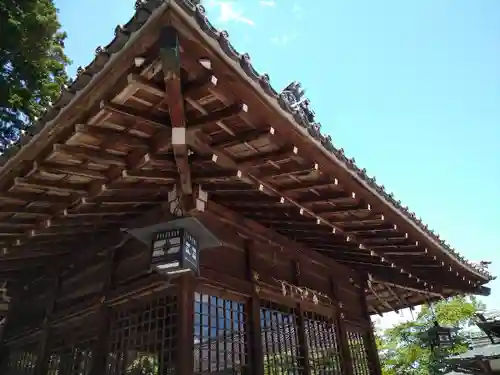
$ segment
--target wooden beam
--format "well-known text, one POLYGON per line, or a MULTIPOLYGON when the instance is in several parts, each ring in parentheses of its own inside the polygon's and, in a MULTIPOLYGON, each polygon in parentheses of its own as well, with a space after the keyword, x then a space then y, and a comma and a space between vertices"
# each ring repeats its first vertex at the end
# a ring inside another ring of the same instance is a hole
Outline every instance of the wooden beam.
POLYGON ((245 234, 256 241, 269 245, 278 247, 299 257, 304 264, 312 262, 324 265, 341 274, 345 274, 349 269, 340 265, 333 260, 327 257, 317 253, 302 245, 289 239, 273 230, 243 216, 209 199, 207 205, 207 211, 213 215, 213 217, 224 222, 233 227, 237 228, 240 232, 245 234))
POLYGON ((425 295, 429 295, 442 298, 441 297, 443 296, 439 293, 421 289, 414 288, 414 287, 397 284, 393 283, 394 282, 379 281, 375 279, 376 282, 381 282, 379 283, 387 284, 391 286, 400 288, 419 293, 425 295))
POLYGON ((162 129, 166 127, 169 128, 172 126, 169 120, 169 118, 165 118, 151 115, 146 112, 138 110, 132 107, 116 103, 111 103, 103 101, 100 104, 101 110, 107 111, 110 113, 134 120, 138 122, 142 122, 156 128, 162 129))
POLYGON ((105 166, 113 165, 125 167, 126 161, 124 157, 113 155, 106 152, 92 149, 82 146, 73 146, 62 144, 53 144, 53 152, 63 154, 71 158, 72 157, 82 162, 89 161, 105 166))
POLYGON ((18 178, 20 177, 14 179, 14 187, 26 188, 31 189, 49 191, 59 193, 68 194, 77 194, 82 195, 86 194, 87 190, 87 184, 83 184, 69 183, 62 181, 54 181, 41 179, 29 178, 18 178))
MULTIPOLYGON (((182 85, 182 92, 184 97, 189 96, 198 92, 202 92, 206 89, 213 86, 217 79, 211 73, 207 73, 193 80, 189 81, 182 85)), ((159 97, 163 98, 165 94, 164 88, 160 85, 138 74, 131 73, 127 76, 127 80, 129 84, 159 97)))
POLYGON ((377 292, 372 286, 371 281, 368 281, 367 283, 367 287, 375 297, 380 304, 388 308, 389 311, 391 311, 395 310, 388 302, 379 296, 377 292))
POLYGON ((191 120, 187 122, 187 130, 192 131, 201 130, 204 126, 224 120, 237 115, 248 110, 247 106, 243 103, 238 102, 223 108, 219 110, 214 111, 208 114, 200 116, 191 120))
POLYGON ((7 215, 14 215, 21 214, 19 215, 25 214, 24 215, 28 214, 40 218, 47 218, 52 217, 54 213, 52 207, 38 207, 29 205, 25 206, 17 204, 5 204, 0 206, 0 213, 7 215))
POLYGON ((0 203, 5 201, 9 202, 18 202, 27 203, 40 202, 61 204, 66 202, 71 203, 71 197, 67 197, 59 195, 30 193, 9 191, 10 192, 3 192, 0 196, 0 203))
POLYGON ((115 143, 120 143, 131 148, 149 150, 149 146, 147 140, 143 138, 135 136, 127 131, 121 131, 114 129, 91 125, 77 124, 75 127, 75 133, 83 134, 91 137, 97 140, 102 143, 103 142, 114 144, 115 143))
POLYGON ((181 192, 187 196, 191 196, 193 192, 189 162, 188 157, 188 146, 186 140, 186 123, 184 105, 184 97, 182 92, 179 36, 175 28, 168 26, 161 29, 160 37, 160 52, 166 92, 165 100, 168 105, 172 130, 172 145, 179 174, 181 192))
POLYGON ((407 301, 394 290, 390 285, 386 284, 385 285, 386 289, 390 292, 391 296, 392 294, 400 304, 401 306, 401 308, 409 307, 410 309, 412 308, 411 304, 407 301))
MULTIPOLYGON (((248 143, 256 141, 264 143, 272 138, 272 134, 269 127, 263 129, 258 129, 246 131, 240 133, 236 136, 233 134, 224 134, 220 136, 214 136, 210 143, 210 146, 216 149, 223 149, 244 143, 248 143)), ((245 163, 245 160, 242 160, 242 163, 245 163)))
POLYGON ((46 174, 60 176, 78 176, 88 178, 94 180, 105 180, 106 176, 105 172, 91 169, 80 166, 78 167, 53 163, 48 162, 41 165, 34 163, 34 168, 35 166, 37 172, 41 174, 46 174))
POLYGON ((178 177, 178 173, 175 171, 156 171, 152 170, 132 171, 126 171, 126 170, 122 172, 122 178, 125 180, 135 180, 151 182, 174 183, 178 177))

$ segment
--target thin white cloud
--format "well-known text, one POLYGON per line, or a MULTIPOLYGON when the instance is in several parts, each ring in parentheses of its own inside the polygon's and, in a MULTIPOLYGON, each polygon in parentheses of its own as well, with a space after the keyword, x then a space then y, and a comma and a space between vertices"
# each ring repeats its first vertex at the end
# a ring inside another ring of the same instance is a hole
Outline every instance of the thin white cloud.
POLYGON ((274 7, 276 6, 276 2, 272 0, 260 0, 259 3, 262 6, 270 7, 274 7))
POLYGON ((245 23, 251 26, 255 25, 254 21, 250 19, 243 16, 243 11, 235 8, 233 2, 227 1, 216 1, 212 0, 207 3, 208 8, 213 8, 217 7, 219 11, 218 21, 222 23, 233 22, 245 23))

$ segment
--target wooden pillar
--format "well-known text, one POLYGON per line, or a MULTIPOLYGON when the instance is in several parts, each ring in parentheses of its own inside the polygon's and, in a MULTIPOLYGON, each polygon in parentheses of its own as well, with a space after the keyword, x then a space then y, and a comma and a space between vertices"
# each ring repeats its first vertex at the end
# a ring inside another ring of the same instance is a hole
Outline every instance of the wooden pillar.
POLYGON ((359 289, 360 302, 362 310, 363 316, 370 325, 370 329, 363 335, 364 344, 367 354, 368 360, 370 367, 370 375, 381 375, 382 373, 380 361, 376 344, 376 340, 372 325, 367 303, 365 291, 368 286, 366 277, 364 278, 359 289))
POLYGON ((8 291, 10 295, 10 300, 6 317, 3 329, 0 339, 3 341, 0 344, 0 373, 7 373, 6 369, 8 364, 10 352, 9 348, 3 343, 4 338, 9 336, 12 329, 15 329, 16 318, 17 314, 17 306, 22 299, 23 289, 19 283, 9 283, 8 287, 8 291))
POLYGON ((178 313, 177 317, 178 321, 177 328, 176 346, 175 350, 177 354, 176 359, 176 375, 192 375, 194 368, 194 309, 195 277, 190 271, 179 277, 178 288, 178 304, 177 308, 178 313))
MULTIPOLYGON (((309 347, 307 343, 307 337, 305 327, 305 320, 304 313, 302 307, 299 302, 296 307, 297 313, 297 327, 298 341, 300 353, 300 373, 303 375, 311 375, 310 362, 310 358, 309 347)), ((301 272, 300 263, 297 261, 292 261, 292 269, 294 270, 292 280, 295 285, 300 286, 301 284, 301 272)))
POLYGON ((338 342, 339 347, 340 365, 341 371, 343 375, 353 375, 353 370, 352 361, 346 327, 343 315, 342 314, 341 302, 339 300, 339 292, 338 287, 334 279, 330 276, 330 291, 335 308, 334 318, 335 332, 338 342))
POLYGON ((98 333, 97 340, 92 349, 92 360, 90 368, 89 375, 101 375, 105 373, 109 344, 110 328, 111 324, 110 317, 110 309, 107 303, 108 296, 113 286, 116 272, 116 261, 118 249, 114 248, 108 251, 106 255, 106 259, 102 268, 101 302, 98 312, 97 323, 99 328, 98 333))
POLYGON ((9 358, 9 354, 10 352, 8 347, 4 345, 1 345, 0 348, 0 373, 7 373, 8 367, 9 358))
POLYGON ((51 270, 51 276, 49 280, 49 290, 47 294, 47 302, 45 312, 45 316, 42 329, 42 332, 34 375, 46 375, 48 371, 50 352, 49 348, 50 344, 51 328, 51 321, 52 315, 55 309, 57 299, 59 292, 61 281, 58 267, 51 270))
MULTIPOLYGON (((250 371, 249 374, 256 375, 264 375, 264 351, 262 342, 261 319, 260 320, 261 303, 256 290, 256 285, 253 285, 253 292, 245 307, 247 314, 247 321, 245 325, 248 351, 248 366, 250 371)), ((255 257, 252 251, 251 245, 249 241, 245 241, 246 275, 247 280, 255 284, 255 281, 253 276, 255 257)))

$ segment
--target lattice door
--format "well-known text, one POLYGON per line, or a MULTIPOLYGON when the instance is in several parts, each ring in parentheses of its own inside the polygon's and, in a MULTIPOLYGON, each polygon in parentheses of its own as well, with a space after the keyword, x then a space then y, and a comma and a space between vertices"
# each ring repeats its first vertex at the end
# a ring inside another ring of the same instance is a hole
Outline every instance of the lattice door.
POLYGON ((90 370, 91 360, 91 348, 90 345, 85 347, 74 347, 66 348, 60 352, 51 354, 49 358, 48 375, 88 375, 90 370))
POLYGON ((313 375, 341 375, 340 358, 340 352, 338 340, 336 332, 336 328, 332 320, 319 314, 306 312, 305 328, 308 348, 309 348, 309 366, 313 375))
POLYGON ((262 338, 264 353, 265 375, 285 375, 299 374, 302 366, 303 360, 299 346, 297 318, 297 313, 295 309, 275 304, 267 301, 261 309, 261 322, 262 338))
POLYGON ((151 301, 143 302, 136 302, 135 306, 128 305, 113 311, 111 323, 110 338, 110 345, 107 363, 107 375, 162 375, 174 372, 176 325, 178 310, 177 298, 173 295, 164 295, 151 301))
POLYGON ((194 336, 195 343, 194 356, 194 373, 199 374, 212 372, 234 374, 243 372, 247 362, 247 350, 245 329, 246 315, 243 303, 220 298, 216 296, 196 292, 194 309, 195 313, 194 336))
POLYGON ((370 375, 370 371, 368 358, 367 353, 362 333, 358 332, 348 332, 348 338, 350 351, 353 369, 353 375, 370 375))
POLYGON ((24 350, 20 348, 11 349, 6 366, 6 375, 30 375, 34 374, 37 358, 36 354, 34 354, 36 346, 35 347, 24 350))
POLYGON ((62 325, 51 330, 49 337, 49 342, 48 375, 88 375, 90 368, 92 356, 92 350, 94 346, 97 334, 96 326, 92 316, 75 321, 67 325, 62 325))

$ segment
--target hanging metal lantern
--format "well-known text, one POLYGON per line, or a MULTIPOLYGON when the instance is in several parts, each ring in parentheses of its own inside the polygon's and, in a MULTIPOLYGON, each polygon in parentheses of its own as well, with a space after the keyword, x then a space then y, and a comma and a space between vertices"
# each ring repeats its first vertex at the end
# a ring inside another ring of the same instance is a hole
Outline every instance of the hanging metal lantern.
POLYGON ((151 248, 151 267, 157 269, 160 273, 171 274, 187 271, 191 271, 199 276, 199 243, 197 239, 184 229, 173 229, 157 232, 154 236, 151 248))
POLYGON ((426 337, 432 349, 437 348, 452 348, 454 343, 453 341, 454 337, 453 336, 455 329, 453 328, 440 326, 436 320, 433 326, 426 331, 426 337))

